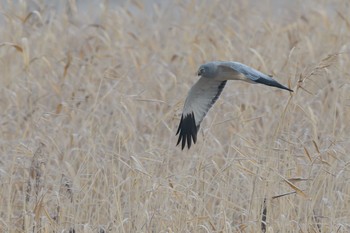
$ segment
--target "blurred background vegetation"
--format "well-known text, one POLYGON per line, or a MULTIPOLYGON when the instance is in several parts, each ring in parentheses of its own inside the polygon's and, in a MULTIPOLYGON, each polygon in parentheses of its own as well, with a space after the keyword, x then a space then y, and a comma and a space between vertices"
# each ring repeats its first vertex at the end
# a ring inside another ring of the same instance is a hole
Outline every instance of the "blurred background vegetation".
POLYGON ((350 232, 350 86, 349 61, 350 31, 349 2, 344 0, 280 1, 273 0, 259 1, 189 1, 11 1, 1 0, 0 5, 0 126, 0 232, 281 232, 350 232), (260 85, 251 85, 241 82, 229 82, 219 100, 202 123, 197 144, 190 149, 182 151, 177 147, 175 135, 184 101, 189 89, 198 78, 195 74, 199 65, 211 60, 229 60, 242 62, 274 77, 294 90, 293 94, 260 85))

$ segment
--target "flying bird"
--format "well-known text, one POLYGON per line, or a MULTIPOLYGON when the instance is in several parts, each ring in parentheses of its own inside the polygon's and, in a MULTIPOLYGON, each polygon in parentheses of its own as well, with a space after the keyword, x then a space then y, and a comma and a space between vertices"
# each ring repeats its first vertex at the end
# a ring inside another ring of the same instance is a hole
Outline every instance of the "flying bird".
POLYGON ((177 145, 181 142, 182 151, 187 144, 188 150, 191 146, 192 142, 196 144, 198 131, 202 121, 209 110, 216 101, 225 87, 227 80, 239 80, 254 84, 258 83, 287 90, 291 92, 294 91, 284 86, 269 76, 258 71, 248 66, 238 62, 213 61, 202 65, 199 68, 197 74, 200 78, 191 88, 186 99, 178 129, 176 135, 179 135, 177 145))

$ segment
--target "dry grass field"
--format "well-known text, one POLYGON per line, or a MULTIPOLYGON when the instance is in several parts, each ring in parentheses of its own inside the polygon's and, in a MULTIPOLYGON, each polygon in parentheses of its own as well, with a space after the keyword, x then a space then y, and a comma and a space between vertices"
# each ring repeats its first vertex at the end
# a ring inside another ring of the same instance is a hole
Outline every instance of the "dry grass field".
POLYGON ((43 1, 13 1, 2 0, 0 4, 0 112, 0 232, 316 232, 350 232, 350 5, 348 0, 332 1, 321 0, 299 1, 237 1, 201 0, 144 2, 139 0, 116 3, 105 1, 78 4, 74 1, 59 1, 59 6, 53 6, 43 1), (197 143, 189 150, 176 147, 176 133, 184 101, 188 91, 198 78, 195 74, 200 64, 213 60, 232 60, 244 63, 273 76, 281 83, 293 89, 293 93, 261 85, 252 85, 237 81, 229 81, 221 96, 202 123, 197 143))

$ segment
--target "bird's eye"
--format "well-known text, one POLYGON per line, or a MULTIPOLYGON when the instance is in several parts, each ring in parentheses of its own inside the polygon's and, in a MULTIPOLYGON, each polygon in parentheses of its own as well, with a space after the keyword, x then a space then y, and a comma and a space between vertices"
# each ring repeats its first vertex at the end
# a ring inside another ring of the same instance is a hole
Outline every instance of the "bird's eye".
POLYGON ((200 68, 202 69, 199 69, 198 74, 198 76, 201 76, 204 72, 204 68, 200 68))

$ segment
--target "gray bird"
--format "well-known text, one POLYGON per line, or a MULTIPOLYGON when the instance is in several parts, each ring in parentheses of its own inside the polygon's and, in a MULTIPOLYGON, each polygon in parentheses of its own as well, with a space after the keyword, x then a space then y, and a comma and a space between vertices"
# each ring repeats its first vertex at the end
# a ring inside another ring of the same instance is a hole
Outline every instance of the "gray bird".
POLYGON ((196 143, 197 139, 197 133, 200 127, 200 124, 207 113, 212 106, 217 100, 226 84, 227 80, 239 80, 254 84, 258 83, 287 90, 291 92, 294 91, 282 85, 270 77, 246 65, 236 62, 231 62, 213 61, 200 66, 197 74, 202 77, 191 87, 185 102, 180 122, 176 135, 179 135, 177 145, 181 142, 182 151, 187 143, 188 150, 191 146, 191 142, 196 143))

